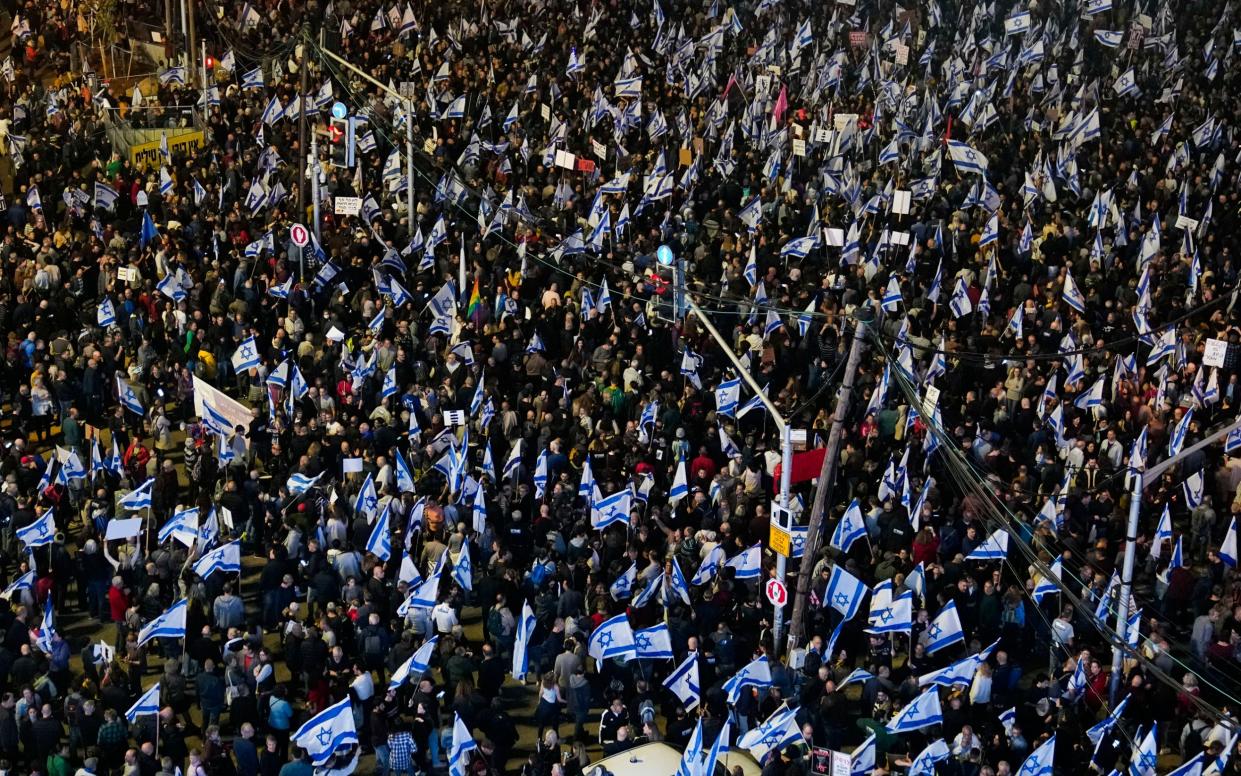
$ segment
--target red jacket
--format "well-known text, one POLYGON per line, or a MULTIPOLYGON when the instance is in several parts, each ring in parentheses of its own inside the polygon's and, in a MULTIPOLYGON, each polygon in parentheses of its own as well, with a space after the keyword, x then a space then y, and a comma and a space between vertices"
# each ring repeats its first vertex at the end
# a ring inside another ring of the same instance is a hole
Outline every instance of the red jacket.
POLYGON ((122 589, 115 586, 111 586, 108 592, 108 597, 112 621, 119 622, 124 620, 129 603, 128 597, 122 589))

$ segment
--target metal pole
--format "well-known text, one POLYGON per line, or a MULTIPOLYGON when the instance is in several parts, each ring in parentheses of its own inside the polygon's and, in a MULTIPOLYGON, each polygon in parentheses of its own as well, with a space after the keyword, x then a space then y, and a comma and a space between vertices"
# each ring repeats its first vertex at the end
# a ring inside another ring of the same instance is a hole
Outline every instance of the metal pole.
MULTIPOLYGON (((320 199, 319 162, 317 148, 317 133, 312 133, 311 138, 309 174, 311 178, 312 195, 313 199, 312 208, 313 212, 312 223, 313 232, 317 240, 321 239, 320 232, 320 199)), ((304 271, 302 280, 304 283, 304 271)))
POLYGON ((1115 705, 1119 697, 1124 651, 1124 647, 1128 645, 1128 624, 1130 591, 1136 552, 1136 545, 1144 480, 1144 472, 1136 470, 1133 474, 1131 501, 1126 534, 1126 550, 1122 569, 1120 591, 1117 606, 1117 621, 1116 628, 1118 641, 1113 647, 1112 673, 1110 680, 1110 693, 1111 705, 1115 705))
MULTIPOLYGON (((791 473, 793 456, 791 427, 784 423, 781 433, 781 446, 782 454, 779 501, 787 516, 791 513, 791 473)), ((773 647, 776 659, 780 656, 784 618, 784 606, 774 607, 773 626, 773 647)), ((776 577, 782 585, 786 585, 787 565, 788 559, 784 554, 776 552, 776 577)), ((791 529, 790 525, 780 526, 787 530, 791 529)))
POLYGON ((413 122, 414 110, 412 98, 406 102, 406 122, 407 190, 408 225, 411 241, 416 230, 416 215, 414 177, 414 156, 415 152, 413 122))
POLYGON ((869 308, 858 308, 855 329, 837 400, 823 463, 818 480, 807 531, 807 536, 798 577, 798 583, 790 625, 789 641, 790 649, 797 645, 803 634, 806 603, 809 595, 812 575, 818 550, 824 515, 832 493, 842 439, 845 418, 848 413, 854 381, 861 357, 872 314, 869 308))
MULTIPOLYGON (((308 79, 306 49, 308 45, 308 36, 303 25, 298 59, 300 72, 299 101, 300 108, 298 133, 299 143, 298 149, 302 162, 302 169, 306 169, 308 162, 306 157, 307 151, 307 113, 306 106, 302 104, 305 99, 308 88, 308 79)), ((303 179, 299 182, 298 193, 298 212, 297 221, 302 221, 306 214, 306 204, 305 200, 306 186, 303 179)))

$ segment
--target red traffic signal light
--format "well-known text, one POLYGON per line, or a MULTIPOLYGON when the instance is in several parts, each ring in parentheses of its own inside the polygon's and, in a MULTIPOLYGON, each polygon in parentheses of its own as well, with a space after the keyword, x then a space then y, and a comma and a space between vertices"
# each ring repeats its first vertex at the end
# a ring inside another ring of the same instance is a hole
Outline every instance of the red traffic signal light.
POLYGON ((329 134, 330 142, 334 144, 342 143, 344 136, 344 132, 333 124, 329 128, 329 134))
POLYGON ((204 58, 204 65, 207 70, 213 69, 216 63, 214 58, 207 54, 204 58))

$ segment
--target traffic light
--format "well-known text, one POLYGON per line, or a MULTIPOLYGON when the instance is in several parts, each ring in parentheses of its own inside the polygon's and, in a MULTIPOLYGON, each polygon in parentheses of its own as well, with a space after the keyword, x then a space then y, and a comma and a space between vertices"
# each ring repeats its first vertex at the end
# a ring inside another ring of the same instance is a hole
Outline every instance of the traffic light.
POLYGON ((209 54, 205 54, 203 63, 205 68, 208 72, 212 71, 216 63, 214 58, 209 54))
POLYGON ((348 126, 348 119, 332 117, 328 129, 329 135, 330 151, 329 160, 332 167, 347 168, 347 150, 346 137, 348 126))

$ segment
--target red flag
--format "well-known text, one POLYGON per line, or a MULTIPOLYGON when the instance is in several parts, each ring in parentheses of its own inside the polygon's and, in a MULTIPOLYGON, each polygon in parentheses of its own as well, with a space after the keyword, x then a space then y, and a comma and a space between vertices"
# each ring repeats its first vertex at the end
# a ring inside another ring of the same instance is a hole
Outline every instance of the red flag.
POLYGON ((722 97, 727 98, 732 86, 737 83, 735 73, 730 75, 728 82, 722 97))
POLYGON ((773 111, 774 120, 778 124, 780 123, 784 113, 788 110, 787 86, 782 85, 781 90, 775 103, 773 111))
MULTIPOLYGON (((811 480, 819 477, 827 448, 817 448, 809 451, 794 453, 792 458, 791 482, 794 484, 811 480)), ((777 464, 773 473, 773 487, 778 489, 781 476, 782 464, 777 464)))

